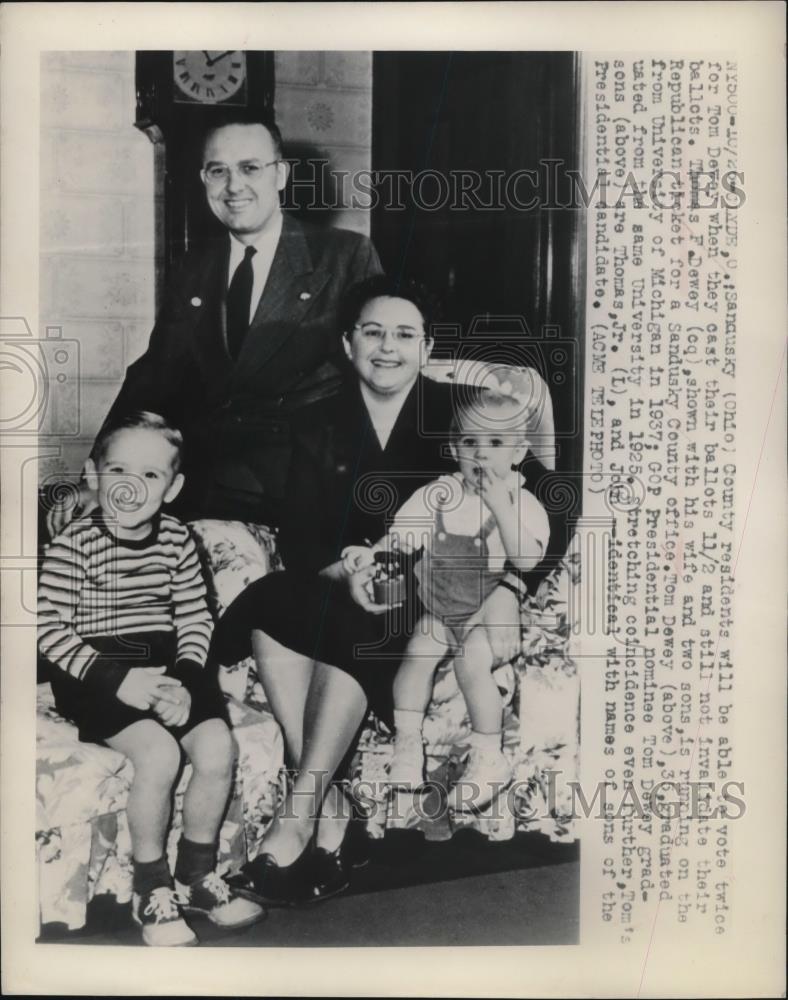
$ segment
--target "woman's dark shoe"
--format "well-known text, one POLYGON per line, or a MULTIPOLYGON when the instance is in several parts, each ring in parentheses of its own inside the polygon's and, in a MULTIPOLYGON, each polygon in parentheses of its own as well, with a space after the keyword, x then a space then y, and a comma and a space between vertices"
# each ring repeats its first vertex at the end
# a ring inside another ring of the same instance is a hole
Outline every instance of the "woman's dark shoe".
POLYGON ((291 865, 280 866, 270 854, 264 853, 244 865, 238 875, 228 877, 226 880, 238 894, 254 901, 272 906, 294 906, 321 898, 313 889, 311 846, 311 840, 309 846, 291 865))
POLYGON ((345 891, 350 885, 349 871, 342 857, 342 845, 332 852, 316 846, 312 848, 311 862, 311 878, 313 891, 316 899, 328 899, 345 891))
POLYGON ((270 854, 263 853, 243 866, 239 874, 227 877, 226 881, 240 896, 271 906, 295 906, 330 898, 344 891, 350 886, 350 870, 362 868, 370 862, 369 839, 366 833, 366 822, 357 814, 350 819, 342 843, 332 852, 317 846, 313 836, 308 846, 296 860, 287 866, 280 866, 270 854))
POLYGON ((347 833, 342 844, 332 852, 315 846, 313 838, 305 851, 290 865, 280 866, 270 854, 263 853, 243 867, 240 874, 226 879, 238 895, 271 906, 295 906, 328 899, 346 890, 350 885, 349 870, 351 866, 343 857, 349 838, 347 833))
POLYGON ((370 840, 366 828, 366 821, 359 816, 355 815, 350 820, 340 850, 343 864, 348 868, 360 869, 366 867, 370 860, 370 840))
POLYGON ((331 852, 314 844, 312 851, 312 881, 315 898, 327 899, 344 891, 349 887, 351 870, 365 867, 370 861, 369 842, 366 832, 366 824, 360 817, 354 816, 349 822, 341 844, 331 852))

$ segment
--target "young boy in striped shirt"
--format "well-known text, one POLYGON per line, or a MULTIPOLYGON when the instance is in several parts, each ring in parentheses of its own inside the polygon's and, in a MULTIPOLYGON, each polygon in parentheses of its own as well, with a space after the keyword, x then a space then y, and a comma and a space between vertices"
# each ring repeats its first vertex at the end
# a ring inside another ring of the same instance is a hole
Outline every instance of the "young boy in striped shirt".
POLYGON ((133 856, 133 917, 141 926, 144 943, 151 945, 190 945, 198 942, 183 913, 203 914, 220 927, 243 927, 262 917, 261 907, 236 895, 215 870, 217 837, 231 787, 234 747, 217 678, 206 666, 213 624, 207 605, 198 554, 187 527, 161 510, 181 490, 182 435, 154 413, 138 412, 101 431, 85 473, 99 505, 89 514, 70 523, 47 549, 39 584, 39 650, 54 666, 52 686, 58 711, 78 726, 80 739, 109 746, 130 758, 135 768, 127 809, 133 856), (179 844, 173 885, 165 855, 172 794, 184 750, 194 769, 183 803, 183 835, 179 844))

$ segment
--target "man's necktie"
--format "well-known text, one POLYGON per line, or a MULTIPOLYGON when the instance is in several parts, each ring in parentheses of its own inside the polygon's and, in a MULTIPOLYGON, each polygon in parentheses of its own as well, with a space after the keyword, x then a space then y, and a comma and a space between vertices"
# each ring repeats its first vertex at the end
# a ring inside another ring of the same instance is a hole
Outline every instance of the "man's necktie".
POLYGON ((253 274, 252 259, 256 252, 255 247, 247 246, 243 259, 236 269, 231 281, 227 295, 227 336, 229 352, 233 359, 237 359, 244 339, 250 324, 250 312, 253 282, 253 274))

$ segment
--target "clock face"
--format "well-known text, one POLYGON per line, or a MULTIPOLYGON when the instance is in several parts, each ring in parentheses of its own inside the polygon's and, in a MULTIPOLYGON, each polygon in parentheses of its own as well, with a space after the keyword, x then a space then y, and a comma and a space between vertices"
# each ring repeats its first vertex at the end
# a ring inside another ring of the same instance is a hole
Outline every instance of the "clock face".
POLYGON ((208 104, 222 103, 238 96, 245 83, 246 75, 245 53, 238 51, 174 51, 173 56, 173 67, 174 81, 177 86, 175 100, 208 104))

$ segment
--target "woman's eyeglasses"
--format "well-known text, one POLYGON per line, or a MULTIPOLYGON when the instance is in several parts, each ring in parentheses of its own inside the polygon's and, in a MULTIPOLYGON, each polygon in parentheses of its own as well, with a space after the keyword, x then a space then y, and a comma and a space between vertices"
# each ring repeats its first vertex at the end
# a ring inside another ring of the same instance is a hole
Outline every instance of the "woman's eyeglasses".
POLYGON ((364 339, 373 342, 383 342, 387 334, 397 343, 414 343, 424 338, 424 333, 413 328, 404 326, 391 329, 370 323, 355 324, 353 328, 354 332, 358 332, 364 339))
MULTIPOLYGON (((233 171, 230 166, 223 164, 212 164, 202 171, 203 179, 209 184, 215 186, 227 183, 233 171)), ((266 163, 255 161, 244 162, 238 165, 238 172, 245 181, 254 181, 260 178, 266 168, 282 161, 277 159, 266 163)))

